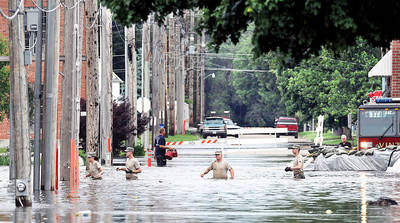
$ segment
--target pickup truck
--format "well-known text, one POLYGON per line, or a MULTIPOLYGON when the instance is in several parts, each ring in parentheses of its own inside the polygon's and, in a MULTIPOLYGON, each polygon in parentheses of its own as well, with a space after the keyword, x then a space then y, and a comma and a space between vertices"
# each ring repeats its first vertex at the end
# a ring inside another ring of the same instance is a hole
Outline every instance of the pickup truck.
POLYGON ((215 136, 223 138, 226 138, 227 136, 227 127, 225 122, 223 118, 221 117, 206 117, 203 124, 201 125, 200 132, 201 135, 204 139, 208 137, 209 136, 215 136))
MULTIPOLYGON (((287 135, 291 135, 295 137, 296 138, 298 138, 298 124, 296 118, 286 117, 279 117, 275 122, 275 127, 278 128, 287 128, 288 130, 288 131, 287 135)), ((276 134, 276 137, 279 138, 282 133, 280 134, 276 134)))

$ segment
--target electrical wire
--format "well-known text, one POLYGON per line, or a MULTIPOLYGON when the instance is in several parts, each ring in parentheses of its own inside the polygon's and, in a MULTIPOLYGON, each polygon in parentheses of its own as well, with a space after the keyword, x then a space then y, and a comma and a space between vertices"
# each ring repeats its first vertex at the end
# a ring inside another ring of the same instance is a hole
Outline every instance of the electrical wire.
POLYGON ((62 4, 60 2, 55 8, 51 9, 46 9, 42 8, 39 6, 37 4, 34 0, 31 0, 31 1, 35 6, 37 8, 43 12, 49 13, 54 11, 58 9, 60 7, 61 7, 62 4))
POLYGON ((61 1, 63 0, 59 0, 60 4, 68 10, 71 10, 78 6, 78 5, 80 2, 84 2, 84 0, 79 0, 75 3, 74 4, 73 6, 68 6, 64 3, 61 1))
POLYGON ((24 0, 20 0, 20 3, 17 8, 14 14, 15 15, 9 16, 8 16, 4 13, 2 9, 0 7, 0 14, 5 18, 8 20, 13 20, 18 14, 23 5, 24 0))

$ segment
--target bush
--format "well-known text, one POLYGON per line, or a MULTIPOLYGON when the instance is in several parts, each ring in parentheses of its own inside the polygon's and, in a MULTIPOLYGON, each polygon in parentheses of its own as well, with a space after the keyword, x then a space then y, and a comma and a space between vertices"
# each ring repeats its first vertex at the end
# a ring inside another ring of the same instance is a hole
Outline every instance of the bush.
POLYGON ((0 156, 0 166, 8 166, 10 164, 10 160, 8 156, 0 156))
MULTIPOLYGON (((146 126, 149 122, 149 118, 145 116, 142 117, 140 113, 138 113, 137 118, 137 126, 130 126, 129 124, 132 116, 129 107, 130 107, 129 102, 125 101, 118 102, 113 101, 113 137, 112 141, 113 155, 118 157, 125 148, 125 142, 130 134, 140 135, 146 130, 146 126)), ((81 142, 82 147, 86 149, 86 116, 81 116, 80 123, 80 131, 79 135, 81 142)), ((86 101, 83 99, 81 99, 81 111, 86 111, 86 101)), ((140 152, 138 156, 145 153, 140 152)), ((141 151, 139 148, 138 151, 141 151)))
POLYGON ((134 147, 135 151, 134 149, 134 156, 136 157, 145 156, 146 152, 143 146, 142 145, 138 145, 134 147))

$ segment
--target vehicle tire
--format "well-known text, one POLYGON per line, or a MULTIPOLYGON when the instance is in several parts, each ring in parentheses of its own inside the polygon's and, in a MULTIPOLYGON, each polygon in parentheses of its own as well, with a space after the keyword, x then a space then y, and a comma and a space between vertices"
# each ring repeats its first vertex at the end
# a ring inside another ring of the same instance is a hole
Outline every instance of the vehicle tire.
POLYGON ((206 139, 208 137, 206 136, 208 135, 204 134, 202 135, 203 139, 206 139))
POLYGON ((297 132, 294 136, 294 138, 296 138, 297 140, 298 136, 298 134, 297 132))
POLYGON ((233 137, 238 138, 239 138, 239 135, 236 135, 233 137))
POLYGON ((280 138, 280 135, 278 134, 276 134, 276 138, 280 138))

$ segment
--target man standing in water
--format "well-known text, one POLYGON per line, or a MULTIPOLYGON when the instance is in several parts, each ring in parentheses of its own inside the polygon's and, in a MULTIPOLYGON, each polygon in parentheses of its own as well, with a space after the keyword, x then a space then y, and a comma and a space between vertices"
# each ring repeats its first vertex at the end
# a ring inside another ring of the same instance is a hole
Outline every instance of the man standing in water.
POLYGON ((137 180, 138 178, 137 174, 142 172, 141 166, 140 165, 137 159, 133 156, 134 150, 135 149, 131 147, 127 147, 126 151, 125 149, 127 159, 125 168, 121 168, 117 167, 116 170, 121 170, 126 172, 126 179, 129 180, 137 180))
POLYGON ((227 171, 229 170, 231 177, 231 179, 234 179, 234 171, 233 169, 227 161, 223 160, 222 151, 220 150, 218 150, 215 152, 216 160, 212 162, 210 166, 201 174, 201 177, 205 177, 203 176, 208 173, 211 170, 213 170, 213 178, 216 179, 227 179, 227 171))
POLYGON ((291 171, 293 171, 294 177, 296 179, 305 179, 303 168, 304 163, 304 159, 303 158, 300 154, 300 147, 296 145, 288 149, 292 149, 292 152, 295 156, 295 158, 293 162, 293 166, 291 167, 286 167, 285 170, 286 172, 291 171))
POLYGON ((159 132, 160 134, 155 140, 155 144, 156 148, 155 153, 155 157, 157 162, 157 166, 166 166, 166 159, 165 154, 167 149, 172 149, 169 147, 165 146, 166 144, 165 138, 164 137, 165 133, 166 133, 164 128, 160 128, 159 132))
POLYGON ((101 180, 104 172, 99 162, 93 159, 97 155, 93 152, 89 152, 87 155, 87 163, 88 161, 86 168, 88 172, 89 173, 85 175, 85 178, 90 176, 95 180, 101 180))
POLYGON ((342 135, 341 137, 341 141, 342 141, 339 145, 339 147, 343 147, 348 150, 352 149, 352 146, 350 142, 347 142, 347 138, 346 135, 342 135))

